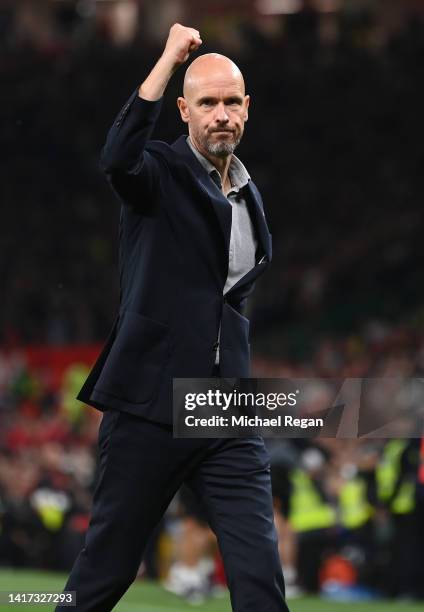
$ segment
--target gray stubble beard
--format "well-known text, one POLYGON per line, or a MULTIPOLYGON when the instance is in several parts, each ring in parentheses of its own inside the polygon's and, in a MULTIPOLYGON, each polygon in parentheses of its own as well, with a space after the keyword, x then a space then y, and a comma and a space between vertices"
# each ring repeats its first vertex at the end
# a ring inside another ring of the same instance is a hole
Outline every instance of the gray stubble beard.
POLYGON ((205 147, 209 154, 219 158, 223 158, 233 154, 233 153, 239 144, 241 139, 241 136, 232 143, 226 142, 220 142, 212 143, 208 141, 205 142, 205 147))

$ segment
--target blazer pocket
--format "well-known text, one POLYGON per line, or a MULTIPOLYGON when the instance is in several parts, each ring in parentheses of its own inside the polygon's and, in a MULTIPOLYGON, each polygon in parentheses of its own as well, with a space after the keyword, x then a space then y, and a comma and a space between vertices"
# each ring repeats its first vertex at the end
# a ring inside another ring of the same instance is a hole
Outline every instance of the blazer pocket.
POLYGON ((106 360, 96 385, 97 390, 136 404, 148 402, 157 391, 164 368, 170 353, 170 328, 166 325, 132 311, 124 310, 120 317, 117 335, 106 360))

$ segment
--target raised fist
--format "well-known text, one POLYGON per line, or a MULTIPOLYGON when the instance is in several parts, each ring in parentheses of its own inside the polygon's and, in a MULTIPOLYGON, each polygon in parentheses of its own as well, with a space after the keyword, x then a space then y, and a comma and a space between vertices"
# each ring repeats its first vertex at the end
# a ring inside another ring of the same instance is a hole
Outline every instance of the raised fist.
POLYGON ((188 60, 190 53, 191 53, 199 48, 202 43, 199 32, 198 30, 176 23, 171 27, 165 47, 163 55, 169 58, 176 65, 182 64, 188 60))

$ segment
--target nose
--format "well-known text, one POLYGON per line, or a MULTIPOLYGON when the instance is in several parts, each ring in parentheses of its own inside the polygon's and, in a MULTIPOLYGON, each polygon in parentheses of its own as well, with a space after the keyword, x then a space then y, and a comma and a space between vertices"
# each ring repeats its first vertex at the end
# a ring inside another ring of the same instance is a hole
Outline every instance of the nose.
POLYGON ((227 123, 229 120, 229 118, 226 112, 225 106, 222 101, 216 106, 215 121, 221 124, 223 123, 227 123))

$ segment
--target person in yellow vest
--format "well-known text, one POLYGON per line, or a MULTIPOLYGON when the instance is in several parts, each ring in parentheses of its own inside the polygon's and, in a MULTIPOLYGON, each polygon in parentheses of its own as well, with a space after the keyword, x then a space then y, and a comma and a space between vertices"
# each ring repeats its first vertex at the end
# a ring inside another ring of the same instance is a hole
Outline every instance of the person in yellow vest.
POLYGON ((374 520, 376 513, 375 463, 377 458, 375 454, 367 453, 363 456, 358 456, 355 462, 345 464, 341 466, 337 490, 338 506, 338 523, 340 528, 339 543, 341 549, 349 550, 349 555, 355 566, 357 573, 357 582, 362 586, 373 588, 377 586, 377 574, 375 524, 374 520))
POLYGON ((379 464, 376 472, 377 490, 379 500, 390 514, 393 529, 393 533, 390 551, 390 566, 389 595, 397 597, 414 597, 419 587, 417 575, 419 570, 416 550, 417 528, 416 497, 419 451, 418 440, 391 439, 384 446, 379 464))
POLYGON ((339 516, 340 524, 346 529, 353 532, 360 530, 369 525, 374 513, 373 505, 369 502, 368 484, 363 475, 357 473, 345 481, 339 493, 339 516))
POLYGON ((290 488, 288 511, 288 520, 298 539, 298 569, 299 583, 304 590, 310 592, 317 592, 319 588, 318 574, 320 566, 326 552, 335 546, 335 529, 337 521, 336 509, 326 489, 325 476, 326 461, 323 452, 316 448, 309 448, 302 453, 298 468, 292 469, 289 476, 290 488))

